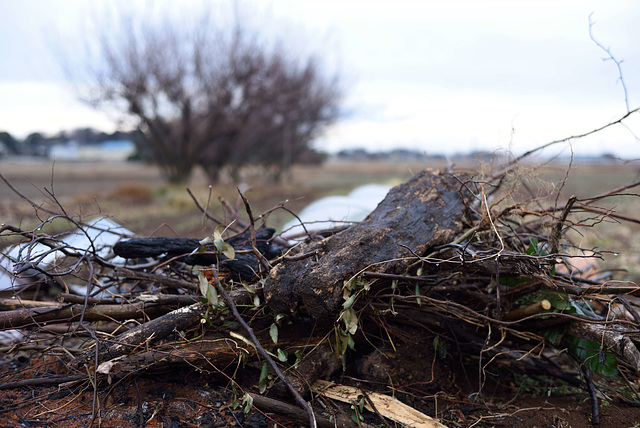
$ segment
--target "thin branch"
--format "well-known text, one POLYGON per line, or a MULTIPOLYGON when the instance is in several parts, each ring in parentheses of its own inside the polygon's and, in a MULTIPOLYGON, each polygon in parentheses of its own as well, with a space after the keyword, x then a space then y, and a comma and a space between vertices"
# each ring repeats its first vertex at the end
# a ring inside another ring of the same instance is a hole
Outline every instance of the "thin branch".
POLYGON ((619 80, 622 86, 624 94, 625 104, 628 113, 630 109, 628 99, 628 94, 625 82, 623 77, 621 65, 624 60, 618 60, 614 57, 609 48, 604 46, 597 40, 593 34, 593 27, 595 24, 591 18, 593 14, 592 12, 589 16, 589 35, 591 40, 608 55, 608 58, 605 58, 604 61, 610 60, 614 62, 618 70, 619 80))
POLYGON ((5 182, 10 189, 19 196, 30 204, 30 205, 39 210, 41 210, 47 213, 55 216, 60 215, 60 213, 52 211, 42 207, 42 206, 37 204, 27 197, 21 193, 6 179, 2 173, 0 173, 0 179, 5 182))
MULTIPOLYGON (((189 188, 185 189, 191 197, 194 202, 199 210, 203 213, 203 216, 213 221, 218 224, 223 224, 225 223, 209 214, 207 210, 203 207, 202 206, 198 200, 189 188)), ((238 231, 232 228, 232 230, 236 231, 237 232, 238 231)), ((207 206, 208 208, 208 204, 207 202, 207 206)))
POLYGON ((236 319, 242 326, 249 335, 252 341, 260 353, 265 359, 269 365, 283 382, 299 404, 306 410, 309 419, 310 427, 317 428, 317 423, 312 409, 309 403, 304 400, 288 379, 282 372, 274 361, 260 343, 251 327, 244 320, 238 310, 234 302, 222 285, 219 280, 217 269, 212 267, 213 274, 216 286, 229 305, 236 319))
POLYGON ((269 271, 271 267, 268 262, 256 247, 256 234, 255 223, 251 208, 249 202, 239 189, 237 189, 243 202, 248 216, 250 221, 251 243, 253 252, 256 257, 264 268, 269 271))
POLYGON ((512 170, 520 161, 529 156, 556 144, 563 143, 575 139, 579 139, 594 134, 612 126, 621 123, 636 112, 640 111, 640 106, 628 112, 618 119, 590 131, 581 134, 577 134, 572 136, 552 141, 532 149, 517 157, 506 165, 506 166, 494 173, 489 178, 494 179, 501 177, 512 170))

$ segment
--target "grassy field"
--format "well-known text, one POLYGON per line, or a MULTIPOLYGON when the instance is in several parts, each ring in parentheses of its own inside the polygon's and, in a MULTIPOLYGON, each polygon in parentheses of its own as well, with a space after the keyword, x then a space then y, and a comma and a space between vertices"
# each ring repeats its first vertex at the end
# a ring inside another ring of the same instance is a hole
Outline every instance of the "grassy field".
MULTIPOLYGON (((1 160, 0 171, 16 190, 39 205, 56 211, 57 202, 71 215, 88 216, 105 213, 141 236, 164 236, 203 237, 212 232, 212 222, 203 222, 203 215, 187 192, 188 187, 204 206, 210 197, 209 212, 219 218, 223 217, 219 196, 245 211, 238 203, 236 185, 225 181, 212 186, 199 170, 187 186, 171 186, 164 183, 157 169, 152 166, 130 163, 54 163, 43 161, 21 161, 1 160)), ((329 162, 321 166, 297 166, 282 183, 273 183, 263 177, 246 174, 244 181, 251 189, 246 193, 255 216, 287 200, 287 207, 296 212, 314 200, 327 195, 345 194, 360 185, 370 183, 398 184, 424 168, 442 168, 444 164, 426 163, 351 163, 329 162)), ((553 204, 558 193, 560 203, 572 195, 585 199, 638 180, 638 168, 633 164, 622 165, 606 164, 574 165, 569 172, 565 163, 551 166, 529 168, 522 173, 533 192, 541 196, 540 205, 553 204)), ((612 253, 603 264, 607 267, 620 267, 628 270, 632 279, 640 277, 640 244, 634 239, 640 228, 636 223, 607 221, 595 227, 572 234, 578 245, 585 248, 609 249, 612 253)), ((0 214, 3 223, 32 228, 49 215, 39 213, 6 184, 0 183, 0 214)), ((640 202, 633 189, 624 196, 607 199, 597 205, 633 217, 639 217, 640 202)), ((278 227, 294 217, 284 210, 276 210, 269 215, 268 225, 278 227)), ((488 167, 477 164, 461 165, 465 171, 489 171, 488 167)), ((519 189, 520 198, 530 198, 524 189, 519 189)))
MULTIPOLYGON (((55 207, 53 199, 47 190, 51 191, 69 213, 87 215, 101 212, 113 216, 135 232, 146 235, 152 234, 158 228, 168 228, 178 235, 200 235, 207 232, 202 230, 202 216, 186 189, 189 188, 204 206, 209 196, 210 183, 200 171, 196 171, 190 183, 184 186, 172 186, 164 183, 157 169, 151 166, 131 163, 93 163, 89 164, 67 163, 27 162, 15 163, 6 160, 0 163, 0 171, 18 191, 35 202, 49 208, 55 207)), ((368 183, 400 183, 425 167, 435 167, 439 165, 415 164, 380 163, 354 164, 331 163, 321 166, 295 167, 289 177, 281 183, 273 183, 263 177, 247 175, 244 185, 251 188, 246 194, 256 215, 261 213, 286 200, 291 201, 286 205, 295 212, 317 198, 334 194, 345 194, 357 186, 368 183)), ((4 223, 27 222, 30 226, 35 218, 33 210, 24 200, 2 182, 0 186, 1 213, 4 223)), ((221 216, 219 197, 223 197, 232 204, 236 206, 238 194, 234 183, 222 182, 211 187, 210 213, 221 216)), ((276 212, 270 216, 269 223, 277 227, 293 217, 284 211, 276 212)), ((172 233, 164 229, 163 234, 172 233)))

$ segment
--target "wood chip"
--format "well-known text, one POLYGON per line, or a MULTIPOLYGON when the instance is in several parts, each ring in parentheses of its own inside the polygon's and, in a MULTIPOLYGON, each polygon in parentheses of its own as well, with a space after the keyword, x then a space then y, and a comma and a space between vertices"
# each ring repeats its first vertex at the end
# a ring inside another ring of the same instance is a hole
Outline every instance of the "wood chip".
MULTIPOLYGON (((366 391, 366 394, 381 415, 389 419, 406 427, 417 428, 446 428, 446 426, 434 419, 405 404, 393 397, 378 393, 366 391)), ((364 390, 350 386, 340 385, 330 382, 321 380, 317 380, 312 386, 312 390, 316 393, 332 399, 347 403, 352 403, 360 400, 364 390)), ((370 411, 374 411, 367 402, 364 407, 370 411)))

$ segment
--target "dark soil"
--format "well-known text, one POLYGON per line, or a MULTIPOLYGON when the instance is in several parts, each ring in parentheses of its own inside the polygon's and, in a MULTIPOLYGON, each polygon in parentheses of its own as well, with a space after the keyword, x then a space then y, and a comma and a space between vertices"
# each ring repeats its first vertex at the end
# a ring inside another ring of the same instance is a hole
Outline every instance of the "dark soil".
MULTIPOLYGON (((46 387, 24 387, 0 391, 0 425, 10 427, 40 426, 45 427, 88 427, 95 412, 94 426, 111 427, 268 427, 276 423, 284 427, 303 427, 308 425, 307 421, 292 420, 255 408, 248 417, 243 412, 240 399, 243 394, 237 385, 256 385, 260 370, 251 368, 240 371, 234 388, 229 377, 232 373, 207 372, 182 367, 157 373, 112 379, 112 383, 101 382, 96 395, 88 382, 63 384, 46 387)), ((398 353, 391 349, 375 350, 357 357, 346 373, 338 372, 333 381, 344 384, 358 386, 367 391, 386 393, 451 427, 590 427, 591 410, 587 394, 580 391, 558 395, 553 388, 527 393, 508 376, 500 382, 494 376, 486 381, 481 394, 477 394, 477 373, 466 373, 455 359, 435 357, 430 347, 421 342, 420 331, 408 330, 414 339, 397 343, 398 353)), ((2 383, 25 379, 67 374, 64 367, 52 357, 37 361, 24 355, 11 359, 5 359, 0 368, 2 383)), ((627 407, 617 402, 600 406, 602 428, 634 427, 640 420, 640 409, 627 407)), ((315 397, 313 404, 316 409, 330 409, 348 418, 350 414, 349 406, 315 397)), ((366 413, 365 423, 378 427, 382 422, 374 414, 366 413)), ((318 416, 328 417, 326 410, 318 416)))

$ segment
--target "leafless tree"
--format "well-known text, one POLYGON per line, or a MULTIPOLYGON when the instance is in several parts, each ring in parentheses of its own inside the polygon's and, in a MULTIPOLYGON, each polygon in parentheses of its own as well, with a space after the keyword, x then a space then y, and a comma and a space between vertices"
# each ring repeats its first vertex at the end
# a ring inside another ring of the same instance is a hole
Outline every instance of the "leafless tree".
POLYGON ((310 143, 325 126, 337 117, 338 81, 324 77, 318 61, 312 57, 301 59, 287 57, 284 49, 268 49, 243 34, 237 34, 229 52, 228 75, 224 82, 232 98, 224 116, 220 142, 228 147, 220 147, 217 151, 206 150, 201 154, 199 162, 214 180, 223 165, 229 166, 234 177, 245 164, 258 165, 273 171, 276 177, 293 162, 308 153, 310 143))
POLYGON ((294 56, 281 40, 265 37, 238 21, 225 31, 206 12, 192 25, 186 26, 164 19, 160 23, 149 20, 141 21, 121 15, 120 22, 115 28, 103 28, 94 46, 96 60, 92 61, 89 85, 82 98, 98 108, 115 106, 135 122, 144 133, 154 159, 170 182, 185 182, 196 165, 201 165, 212 179, 217 179, 221 168, 229 165, 234 172, 246 164, 257 164, 280 171, 295 160, 296 156, 309 150, 311 141, 324 127, 337 118, 340 91, 337 77, 325 74, 320 61, 312 55, 294 56))

